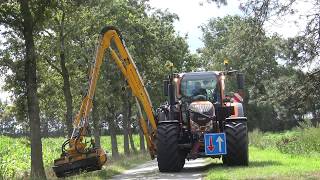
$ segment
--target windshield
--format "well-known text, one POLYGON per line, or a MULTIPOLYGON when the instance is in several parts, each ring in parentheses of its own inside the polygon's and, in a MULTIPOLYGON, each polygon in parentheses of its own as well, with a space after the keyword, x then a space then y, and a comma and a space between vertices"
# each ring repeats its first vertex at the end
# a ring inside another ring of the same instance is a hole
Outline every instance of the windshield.
POLYGON ((217 97, 219 92, 217 88, 217 76, 215 75, 211 74, 209 75, 189 75, 182 78, 181 83, 181 95, 184 97, 193 97, 198 95, 202 95, 206 96, 208 100, 217 100, 217 97))

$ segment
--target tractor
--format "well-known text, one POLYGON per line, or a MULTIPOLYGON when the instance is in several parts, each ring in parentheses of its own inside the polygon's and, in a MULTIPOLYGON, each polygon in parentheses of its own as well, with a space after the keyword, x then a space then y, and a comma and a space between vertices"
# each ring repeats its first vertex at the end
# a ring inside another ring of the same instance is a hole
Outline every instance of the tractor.
MULTIPOLYGON (((195 159, 201 157, 222 158, 223 164, 230 166, 240 165, 244 166, 248 166, 248 146, 247 119, 244 115, 243 102, 244 75, 234 70, 227 70, 223 71, 195 72, 171 74, 164 82, 164 94, 169 99, 157 109, 157 159, 160 172, 176 172, 181 170, 185 164, 185 160, 195 159), (231 95, 225 95, 225 82, 227 78, 232 78, 236 77, 238 92, 231 95)), ((227 68, 228 63, 226 60, 225 64, 227 68)))

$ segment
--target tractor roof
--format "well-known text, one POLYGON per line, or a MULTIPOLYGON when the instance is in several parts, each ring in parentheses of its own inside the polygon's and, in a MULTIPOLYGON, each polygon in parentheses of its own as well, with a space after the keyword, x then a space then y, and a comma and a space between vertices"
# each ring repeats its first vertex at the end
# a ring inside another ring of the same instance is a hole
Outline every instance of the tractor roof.
POLYGON ((208 76, 212 75, 216 76, 220 74, 220 72, 218 71, 203 71, 201 72, 193 72, 181 73, 177 74, 180 76, 178 77, 189 76, 208 76))

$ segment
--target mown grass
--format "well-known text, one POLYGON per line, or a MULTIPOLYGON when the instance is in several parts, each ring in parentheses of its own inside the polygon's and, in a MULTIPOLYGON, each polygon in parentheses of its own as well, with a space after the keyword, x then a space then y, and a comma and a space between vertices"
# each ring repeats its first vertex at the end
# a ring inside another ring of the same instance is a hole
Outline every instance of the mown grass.
POLYGON ((248 167, 224 167, 221 163, 213 164, 213 166, 207 174, 206 179, 299 179, 310 178, 319 179, 320 163, 320 156, 310 157, 287 154, 282 153, 275 149, 264 149, 264 150, 254 147, 250 147, 249 151, 250 153, 250 162, 248 167))
MULTIPOLYGON (((0 179, 10 179, 15 178, 24 177, 28 176, 30 169, 30 165, 31 161, 30 156, 30 141, 26 138, 12 138, 5 136, 0 136, 0 179)), ((53 163, 53 160, 59 157, 61 152, 61 146, 65 139, 66 138, 43 138, 42 142, 43 144, 43 159, 45 167, 50 177, 51 171, 51 167, 53 163)), ((101 146, 107 151, 111 151, 111 141, 109 136, 102 136, 101 139, 101 146)), ((123 136, 117 136, 119 152, 123 154, 123 136)), ((136 148, 139 150, 139 138, 138 134, 133 136, 136 148)), ((122 167, 120 168, 115 168, 119 170, 126 167, 124 163, 119 165, 114 166, 117 167, 122 167)), ((128 161, 128 163, 133 163, 136 161, 128 161)), ((134 160, 135 157, 130 157, 134 160)))
POLYGON ((250 146, 249 151, 249 167, 227 167, 223 166, 221 161, 217 164, 212 164, 213 168, 207 173, 206 179, 320 179, 320 128, 310 127, 304 128, 297 128, 293 130, 280 133, 266 133, 256 130, 250 133, 249 134, 249 142, 250 146))

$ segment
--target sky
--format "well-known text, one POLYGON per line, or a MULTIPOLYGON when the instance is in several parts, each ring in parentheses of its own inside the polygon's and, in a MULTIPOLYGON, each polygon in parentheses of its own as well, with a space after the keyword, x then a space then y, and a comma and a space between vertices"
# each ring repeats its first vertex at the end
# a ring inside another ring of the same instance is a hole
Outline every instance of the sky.
MULTIPOLYGON (((179 21, 176 21, 174 24, 176 31, 182 35, 188 34, 188 42, 191 52, 196 52, 196 48, 197 49, 203 46, 201 39, 202 33, 199 26, 206 24, 211 18, 222 17, 229 15, 243 15, 241 10, 239 8, 241 2, 245 2, 245 0, 229 0, 227 6, 221 6, 219 9, 215 3, 209 3, 205 0, 150 0, 150 6, 164 10, 168 9, 169 12, 176 13, 179 17, 179 21)), ((264 27, 269 35, 276 33, 280 35, 285 38, 294 36, 301 32, 305 26, 305 19, 300 17, 300 14, 304 14, 309 11, 312 7, 311 3, 309 3, 305 0, 299 0, 294 6, 301 12, 294 15, 285 16, 281 19, 272 19, 266 23, 264 27)))
MULTIPOLYGON (((179 21, 174 22, 175 29, 179 34, 183 36, 188 33, 188 37, 187 41, 191 52, 196 52, 196 49, 203 47, 203 44, 201 39, 202 33, 199 26, 206 24, 211 18, 222 17, 229 15, 241 15, 242 13, 239 9, 239 5, 243 0, 229 0, 227 6, 221 6, 219 9, 216 4, 212 3, 211 4, 207 3, 207 0, 150 0, 149 4, 153 7, 171 12, 177 14, 179 17, 179 21)), ((299 18, 299 14, 295 14, 297 15, 284 17, 280 20, 273 19, 269 22, 264 27, 269 35, 276 33, 284 37, 293 37, 302 30, 302 27, 305 27, 305 19, 299 18)), ((295 5, 299 10, 300 12, 305 13, 309 11, 310 7, 310 3, 304 1, 297 1, 299 3, 295 5)), ((10 101, 10 93, 3 91, 1 88, 3 84, 3 77, 0 76, 0 100, 6 100, 10 101)), ((3 39, 0 33, 0 49, 1 47, 1 42, 3 39)), ((2 28, 3 30, 3 26, 0 26, 0 32, 2 28)))
POLYGON ((182 35, 188 34, 188 42, 191 52, 196 52, 196 48, 197 49, 203 46, 201 39, 202 33, 199 26, 206 24, 210 18, 218 17, 222 17, 227 15, 231 15, 242 14, 238 7, 240 3, 238 0, 232 0, 236 3, 230 3, 226 6, 221 6, 219 9, 216 4, 212 3, 210 4, 205 1, 207 0, 150 0, 150 5, 153 7, 168 11, 177 14, 179 17, 179 21, 176 21, 174 24, 176 31, 182 35))

